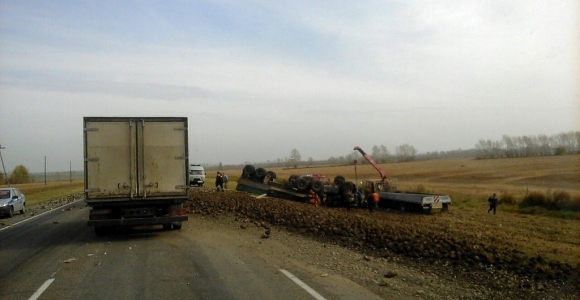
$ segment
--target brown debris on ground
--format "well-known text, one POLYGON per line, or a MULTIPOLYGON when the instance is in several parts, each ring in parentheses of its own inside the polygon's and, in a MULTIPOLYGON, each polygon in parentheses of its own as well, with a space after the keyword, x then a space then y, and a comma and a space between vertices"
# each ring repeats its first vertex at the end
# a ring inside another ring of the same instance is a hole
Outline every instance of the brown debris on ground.
MULTIPOLYGON (((219 218, 234 214, 243 227, 251 223, 268 230, 268 234, 264 233, 263 238, 269 237, 270 224, 324 242, 332 241, 345 248, 354 249, 364 255, 364 260, 371 260, 372 257, 387 258, 402 264, 411 264, 438 274, 466 280, 473 284, 491 288, 497 297, 509 295, 510 298, 523 298, 532 297, 573 299, 578 298, 580 281, 580 267, 538 256, 528 256, 513 247, 508 247, 509 243, 485 243, 468 235, 463 236, 453 235, 437 226, 429 226, 428 222, 436 222, 435 217, 409 213, 376 213, 371 215, 366 211, 348 212, 344 209, 336 208, 318 207, 274 198, 256 198, 249 194, 230 191, 223 193, 217 193, 211 190, 197 189, 191 195, 186 207, 190 213, 219 218)), ((386 272, 385 278, 396 277, 397 272, 386 272)), ((466 222, 464 226, 473 226, 466 222)), ((473 228, 474 233, 479 228, 473 228)))

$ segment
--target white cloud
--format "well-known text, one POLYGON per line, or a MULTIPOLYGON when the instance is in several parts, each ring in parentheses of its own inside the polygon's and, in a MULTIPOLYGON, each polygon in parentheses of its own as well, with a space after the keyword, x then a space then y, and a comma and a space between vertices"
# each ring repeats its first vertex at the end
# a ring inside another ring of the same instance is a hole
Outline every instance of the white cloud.
MULTIPOLYGON (((320 159, 347 154, 355 144, 371 146, 384 144, 392 151, 397 145, 408 143, 423 151, 446 150, 471 147, 481 138, 499 139, 503 135, 552 134, 580 127, 580 83, 578 3, 571 1, 552 3, 541 1, 502 2, 367 1, 352 3, 298 1, 282 2, 257 1, 241 2, 195 2, 168 3, 161 9, 141 4, 127 20, 107 19, 111 24, 89 15, 75 17, 61 13, 59 9, 34 9, 13 3, 2 12, 0 55, 0 143, 12 150, 10 164, 32 161, 34 170, 40 169, 37 158, 49 152, 68 166, 69 157, 80 159, 82 115, 174 115, 190 117, 192 148, 201 163, 231 163, 283 158, 295 147, 306 157, 320 159), (64 149, 54 144, 74 145, 64 149)), ((119 3, 113 16, 123 13, 124 6, 119 3)), ((100 14, 107 14, 108 6, 102 5, 100 14)))

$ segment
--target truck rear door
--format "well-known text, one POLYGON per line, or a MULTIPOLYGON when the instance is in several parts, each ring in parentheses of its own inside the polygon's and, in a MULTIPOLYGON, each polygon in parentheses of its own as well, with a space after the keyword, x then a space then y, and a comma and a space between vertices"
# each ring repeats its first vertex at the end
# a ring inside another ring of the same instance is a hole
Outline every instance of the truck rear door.
POLYGON ((187 138, 186 121, 165 120, 159 119, 152 121, 140 119, 123 119, 93 120, 85 118, 85 191, 88 199, 104 198, 143 199, 148 197, 181 196, 187 195, 187 138))

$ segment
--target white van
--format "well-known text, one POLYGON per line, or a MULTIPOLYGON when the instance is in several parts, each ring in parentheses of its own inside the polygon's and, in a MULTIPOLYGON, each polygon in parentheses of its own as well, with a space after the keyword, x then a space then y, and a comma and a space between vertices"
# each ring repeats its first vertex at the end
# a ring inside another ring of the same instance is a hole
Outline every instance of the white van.
POLYGON ((203 186, 205 182, 205 178, 206 174, 204 170, 203 166, 202 166, 198 164, 191 164, 189 168, 189 180, 190 186, 203 186))

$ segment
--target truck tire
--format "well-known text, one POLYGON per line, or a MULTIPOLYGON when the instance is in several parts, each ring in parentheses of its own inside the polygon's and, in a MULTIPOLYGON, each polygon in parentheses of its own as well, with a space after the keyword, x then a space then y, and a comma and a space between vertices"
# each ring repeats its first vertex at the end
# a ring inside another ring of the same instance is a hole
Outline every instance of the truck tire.
POLYGON ((341 187, 342 191, 343 192, 345 193, 349 191, 353 191, 355 187, 354 183, 350 182, 344 182, 341 187))
POLYGON ((294 183, 299 176, 294 174, 292 175, 290 175, 288 182, 290 186, 294 187, 294 183))
POLYGON ((253 175, 255 171, 255 167, 252 165, 246 165, 243 170, 243 175, 244 173, 246 177, 249 177, 253 175))
POLYGON ((255 176, 260 178, 264 178, 265 177, 267 173, 265 169, 260 167, 260 168, 255 169, 255 176))
POLYGON ((176 222, 178 223, 173 223, 172 226, 174 230, 180 230, 182 227, 182 223, 180 222, 176 222))
POLYGON ((400 206, 401 211, 404 211, 402 212, 406 211, 406 204, 405 203, 401 203, 400 206))
POLYGON ((339 175, 334 178, 334 184, 337 185, 341 185, 345 182, 345 178, 343 176, 339 175))
POLYGON ((310 183, 307 179, 303 178, 297 178, 295 181, 295 187, 300 191, 306 191, 308 188, 310 184, 310 183))
POLYGON ((322 191, 323 187, 324 187, 323 183, 319 180, 313 180, 312 183, 312 188, 315 192, 319 193, 318 192, 322 191))
POLYGON ((272 171, 268 171, 267 173, 267 177, 268 176, 270 177, 270 181, 272 181, 276 179, 276 173, 272 171))

